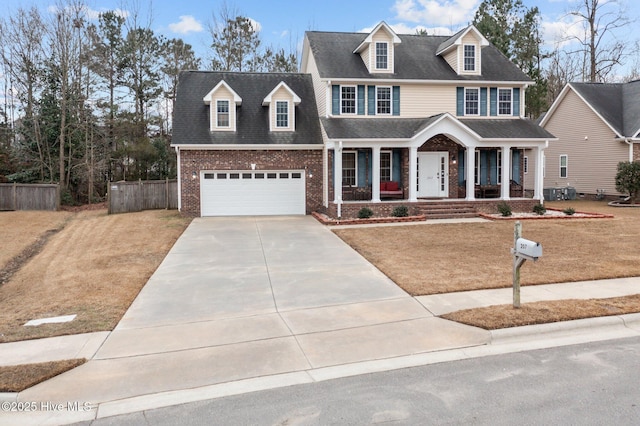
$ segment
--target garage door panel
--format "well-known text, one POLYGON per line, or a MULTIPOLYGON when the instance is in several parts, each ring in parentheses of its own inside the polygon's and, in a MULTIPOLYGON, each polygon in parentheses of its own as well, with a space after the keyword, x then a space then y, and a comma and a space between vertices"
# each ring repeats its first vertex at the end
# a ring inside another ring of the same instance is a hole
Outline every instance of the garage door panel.
POLYGON ((201 174, 201 216, 273 215, 305 214, 305 192, 304 171, 297 171, 284 170, 280 171, 208 171, 201 174))

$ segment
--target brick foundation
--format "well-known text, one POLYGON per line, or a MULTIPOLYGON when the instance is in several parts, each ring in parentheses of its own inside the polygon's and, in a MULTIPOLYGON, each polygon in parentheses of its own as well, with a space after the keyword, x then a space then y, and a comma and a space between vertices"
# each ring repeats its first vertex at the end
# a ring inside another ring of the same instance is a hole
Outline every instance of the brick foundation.
POLYGON ((181 211, 184 215, 196 217, 200 216, 200 180, 191 178, 194 172, 199 176, 201 170, 251 170, 251 164, 256 164, 256 170, 306 170, 306 213, 322 210, 322 177, 323 173, 322 162, 322 150, 232 150, 228 151, 206 150, 184 150, 180 151, 181 194, 182 200, 181 211))

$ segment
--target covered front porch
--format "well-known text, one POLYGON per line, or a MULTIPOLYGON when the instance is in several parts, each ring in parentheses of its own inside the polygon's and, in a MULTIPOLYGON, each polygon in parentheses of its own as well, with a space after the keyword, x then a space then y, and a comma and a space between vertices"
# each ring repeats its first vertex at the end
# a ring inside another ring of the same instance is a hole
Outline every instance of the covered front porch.
MULTIPOLYGON (((411 138, 394 140, 374 138, 348 139, 329 141, 326 147, 327 155, 327 189, 328 210, 340 217, 353 208, 344 208, 351 203, 372 208, 374 212, 387 210, 383 204, 396 205, 400 203, 407 206, 428 201, 463 201, 469 203, 485 200, 501 201, 525 199, 543 202, 542 166, 530 171, 529 164, 542 165, 547 139, 494 138, 490 139, 477 134, 466 124, 445 113, 436 121, 414 134, 411 138), (535 156, 534 161, 528 162, 531 155, 535 156)), ((505 124, 516 120, 500 120, 505 124)))

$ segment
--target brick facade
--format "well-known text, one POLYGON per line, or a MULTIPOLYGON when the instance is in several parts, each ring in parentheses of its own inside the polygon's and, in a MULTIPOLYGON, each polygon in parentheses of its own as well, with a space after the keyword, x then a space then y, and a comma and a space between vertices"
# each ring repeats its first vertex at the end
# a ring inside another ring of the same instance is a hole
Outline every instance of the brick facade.
POLYGON ((638 143, 634 143, 633 146, 633 160, 636 161, 640 161, 640 144, 638 143))
POLYGON ((182 199, 181 212, 185 215, 196 217, 200 215, 200 180, 192 178, 194 171, 199 177, 202 170, 251 170, 251 164, 256 164, 256 170, 306 170, 306 214, 322 210, 322 177, 323 173, 322 160, 322 149, 316 150, 228 150, 224 151, 212 150, 181 150, 180 158, 181 195, 182 199))

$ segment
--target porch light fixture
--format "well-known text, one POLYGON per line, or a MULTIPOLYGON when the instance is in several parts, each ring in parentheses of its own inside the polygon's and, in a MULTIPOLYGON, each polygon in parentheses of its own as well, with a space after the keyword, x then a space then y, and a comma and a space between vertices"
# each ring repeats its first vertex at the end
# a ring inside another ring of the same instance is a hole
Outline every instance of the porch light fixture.
POLYGON ((308 168, 308 166, 305 166, 305 170, 309 178, 313 178, 313 174, 308 168))
POLYGON ((453 164, 457 164, 457 160, 454 153, 453 155, 452 153, 451 158, 452 165, 453 164))
POLYGON ((255 163, 251 163, 251 170, 255 170, 256 169, 256 165, 255 163))
POLYGON ((193 171, 191 177, 191 178, 195 180, 197 177, 196 171, 193 171))

